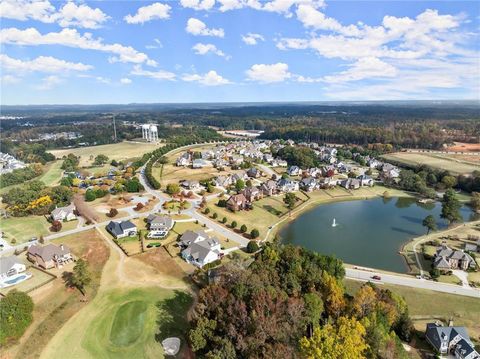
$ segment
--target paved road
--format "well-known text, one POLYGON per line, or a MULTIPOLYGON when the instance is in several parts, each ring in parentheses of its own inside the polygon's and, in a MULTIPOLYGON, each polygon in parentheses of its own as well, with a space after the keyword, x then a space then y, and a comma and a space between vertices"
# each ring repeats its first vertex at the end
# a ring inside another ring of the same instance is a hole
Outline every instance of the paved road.
POLYGON ((403 276, 399 275, 380 273, 373 271, 362 270, 349 268, 346 268, 346 278, 361 281, 369 281, 380 284, 392 284, 430 290, 452 294, 474 297, 480 298, 480 289, 468 288, 452 284, 443 283, 403 276), (380 281, 373 280, 372 276, 376 274, 382 277, 380 281))

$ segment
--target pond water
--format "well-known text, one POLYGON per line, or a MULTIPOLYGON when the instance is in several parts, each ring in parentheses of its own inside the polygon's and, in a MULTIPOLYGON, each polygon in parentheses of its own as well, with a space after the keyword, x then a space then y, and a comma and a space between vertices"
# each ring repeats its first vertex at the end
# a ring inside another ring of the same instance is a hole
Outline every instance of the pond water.
MULTIPOLYGON (((422 225, 423 219, 428 215, 433 215, 437 220, 438 229, 446 228, 446 222, 440 218, 441 203, 422 204, 411 198, 375 198, 377 199, 342 202, 321 205, 301 215, 279 232, 283 242, 301 246, 325 254, 334 255, 347 263, 398 272, 406 272, 407 268, 403 258, 398 252, 402 245, 413 237, 424 234, 426 230, 422 225), (334 218, 337 224, 334 228, 332 225, 334 218)), ((463 206, 460 212, 465 221, 473 220, 474 215, 469 207, 463 206)))

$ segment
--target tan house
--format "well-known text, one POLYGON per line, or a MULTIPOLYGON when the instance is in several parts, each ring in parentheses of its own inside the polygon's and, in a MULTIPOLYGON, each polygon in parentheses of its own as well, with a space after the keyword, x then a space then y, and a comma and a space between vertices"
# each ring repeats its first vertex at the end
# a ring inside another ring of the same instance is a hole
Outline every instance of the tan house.
POLYGON ((51 244, 45 246, 33 245, 28 248, 27 255, 28 260, 36 265, 45 269, 60 267, 69 262, 73 260, 70 249, 62 244, 58 246, 51 244))
POLYGON ((241 192, 240 194, 234 195, 232 196, 228 199, 226 204, 228 209, 232 211, 237 211, 241 210, 246 209, 248 205, 248 201, 246 197, 241 192))
POLYGON ((458 250, 452 249, 445 245, 443 245, 437 248, 434 259, 434 267, 440 270, 444 271, 452 269, 459 269, 466 270, 470 268, 475 268, 476 264, 473 258, 467 253, 462 250, 458 250))
POLYGON ((263 193, 256 187, 246 187, 241 193, 244 195, 248 202, 253 202, 259 200, 263 197, 263 193))

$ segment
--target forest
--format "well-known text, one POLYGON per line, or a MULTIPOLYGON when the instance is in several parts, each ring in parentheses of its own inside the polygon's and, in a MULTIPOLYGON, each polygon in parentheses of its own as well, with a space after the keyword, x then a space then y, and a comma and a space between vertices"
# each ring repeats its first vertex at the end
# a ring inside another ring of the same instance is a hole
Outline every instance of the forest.
POLYGON ((217 280, 201 289, 189 336, 191 347, 200 358, 295 358, 299 357, 348 359, 355 358, 408 358, 400 340, 410 341, 413 328, 404 299, 388 290, 380 289, 369 283, 364 285, 353 297, 345 293, 342 282, 344 271, 341 260, 313 252, 299 247, 268 243, 249 266, 239 259, 225 265, 219 274, 217 280))

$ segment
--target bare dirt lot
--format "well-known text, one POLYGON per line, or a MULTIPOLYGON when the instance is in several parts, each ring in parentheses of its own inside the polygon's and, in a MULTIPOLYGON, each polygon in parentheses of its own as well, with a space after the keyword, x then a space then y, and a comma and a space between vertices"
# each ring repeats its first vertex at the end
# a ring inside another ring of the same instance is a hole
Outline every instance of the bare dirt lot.
POLYGON ((480 152, 480 143, 467 143, 455 142, 454 145, 447 148, 448 151, 459 152, 480 152))

